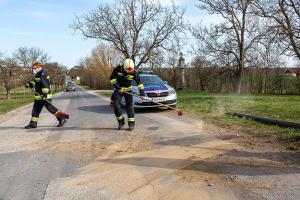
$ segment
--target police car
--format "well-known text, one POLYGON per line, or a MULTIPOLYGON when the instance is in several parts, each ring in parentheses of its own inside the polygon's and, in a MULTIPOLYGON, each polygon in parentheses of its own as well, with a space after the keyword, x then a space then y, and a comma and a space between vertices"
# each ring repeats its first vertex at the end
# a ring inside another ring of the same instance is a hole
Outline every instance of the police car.
MULTIPOLYGON (((177 101, 177 95, 175 90, 159 77, 152 72, 151 71, 147 71, 145 72, 140 72, 140 77, 141 81, 144 85, 144 89, 147 99, 143 100, 135 96, 133 98, 133 102, 134 108, 160 107, 161 105, 157 104, 156 102, 167 105, 172 107, 176 107, 177 101)), ((132 81, 133 88, 132 90, 134 94, 140 96, 139 91, 137 85, 135 81, 132 81)), ((125 101, 123 97, 122 101, 122 105, 125 106, 125 101)))

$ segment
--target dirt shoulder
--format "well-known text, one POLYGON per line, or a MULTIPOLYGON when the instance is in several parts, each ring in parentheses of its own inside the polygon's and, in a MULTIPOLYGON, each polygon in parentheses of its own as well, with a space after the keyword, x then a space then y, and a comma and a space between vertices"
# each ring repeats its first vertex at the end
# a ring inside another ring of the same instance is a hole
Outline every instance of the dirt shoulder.
MULTIPOLYGON (((189 183, 193 183, 204 182, 209 186, 214 188, 219 187, 229 188, 242 199, 297 199, 300 195, 299 191, 300 187, 297 178, 300 173, 300 151, 296 148, 290 148, 289 144, 283 141, 279 141, 275 136, 266 137, 265 135, 259 135, 251 133, 240 128, 224 127, 203 121, 202 131, 212 135, 221 140, 232 144, 231 150, 221 153, 214 157, 203 159, 188 166, 177 172, 182 177, 182 181, 189 183)), ((181 120, 191 122, 200 120, 186 115, 181 120)), ((164 114, 172 117, 177 116, 171 110, 164 114)), ((194 159, 198 159, 199 155, 195 155, 194 159)))

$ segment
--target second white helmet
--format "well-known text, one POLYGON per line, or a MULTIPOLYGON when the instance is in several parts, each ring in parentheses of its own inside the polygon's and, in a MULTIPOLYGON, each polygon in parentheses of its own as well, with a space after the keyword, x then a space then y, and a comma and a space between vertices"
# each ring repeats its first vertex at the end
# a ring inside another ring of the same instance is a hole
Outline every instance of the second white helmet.
POLYGON ((129 73, 133 72, 135 67, 133 60, 128 58, 129 59, 124 60, 123 65, 124 70, 129 73))

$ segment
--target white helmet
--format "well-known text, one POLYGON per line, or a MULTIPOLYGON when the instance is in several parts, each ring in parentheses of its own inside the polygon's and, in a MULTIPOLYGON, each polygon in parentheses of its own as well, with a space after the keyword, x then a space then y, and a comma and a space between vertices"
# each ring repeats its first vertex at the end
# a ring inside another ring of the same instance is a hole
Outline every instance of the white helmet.
POLYGON ((133 60, 128 58, 129 59, 124 60, 123 65, 124 70, 129 73, 133 72, 134 70, 134 66, 135 68, 133 60))

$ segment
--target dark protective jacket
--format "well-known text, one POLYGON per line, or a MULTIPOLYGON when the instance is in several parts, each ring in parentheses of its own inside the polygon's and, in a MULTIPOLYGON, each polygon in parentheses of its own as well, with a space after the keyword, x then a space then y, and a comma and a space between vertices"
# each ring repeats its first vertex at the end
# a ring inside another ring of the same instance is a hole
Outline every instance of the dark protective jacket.
POLYGON ((128 91, 132 90, 132 86, 133 88, 131 81, 134 80, 136 81, 138 89, 139 89, 140 93, 141 96, 145 96, 144 89, 144 85, 141 83, 139 74, 135 69, 133 73, 130 73, 130 74, 125 71, 121 65, 118 65, 113 71, 110 77, 110 80, 114 87, 118 90, 128 91))
POLYGON ((44 97, 48 99, 51 99, 52 97, 51 84, 49 76, 48 76, 44 70, 42 70, 38 72, 33 80, 26 85, 32 88, 35 88, 35 90, 39 95, 35 94, 35 99, 38 100, 42 100, 42 97, 44 97))

